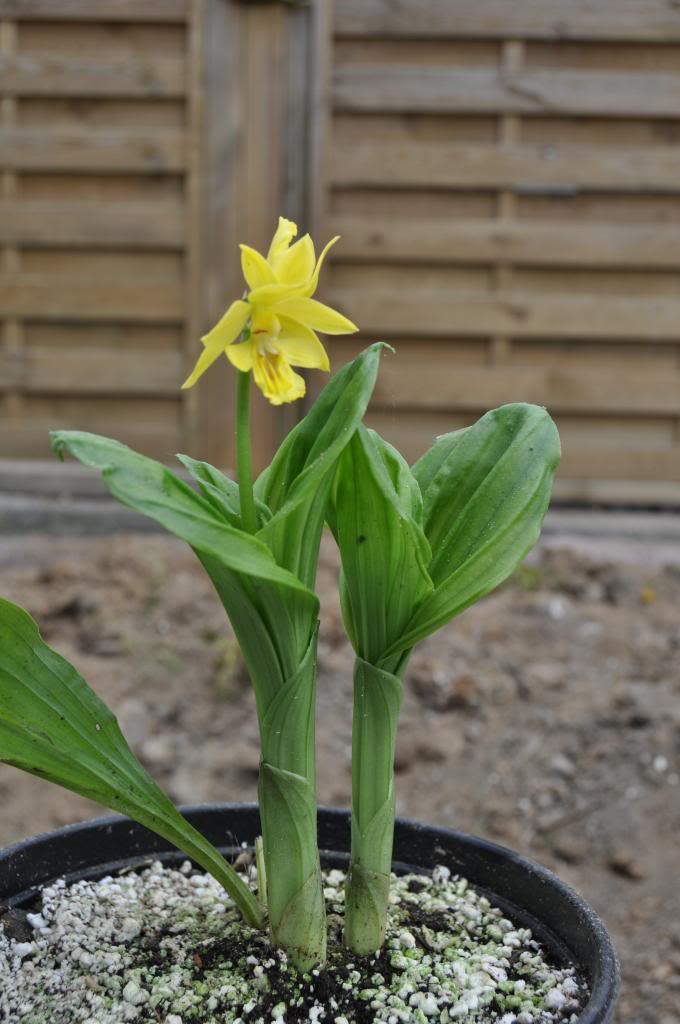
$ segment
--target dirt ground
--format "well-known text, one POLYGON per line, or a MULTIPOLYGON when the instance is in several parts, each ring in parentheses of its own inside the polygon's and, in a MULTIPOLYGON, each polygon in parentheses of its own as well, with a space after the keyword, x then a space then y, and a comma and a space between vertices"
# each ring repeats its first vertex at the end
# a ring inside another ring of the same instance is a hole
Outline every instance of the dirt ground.
MULTIPOLYGON (((586 896, 609 925, 622 959, 624 986, 618 1021, 628 1024, 679 1024, 680 1006, 680 552, 649 544, 552 539, 544 544, 508 584, 417 650, 408 673, 397 760, 399 813, 491 837, 550 866, 586 896)), ((101 538, 0 537, 0 592, 31 610, 48 641, 75 664, 118 715, 130 743, 150 771, 178 802, 255 799, 258 751, 253 698, 223 612, 190 551, 174 540, 146 534, 101 538)), ((325 542, 320 577, 323 612, 319 681, 319 798, 325 804, 348 805, 350 795, 351 652, 343 636, 336 596, 336 559, 331 544, 325 542)), ((94 805, 0 765, 0 845, 98 812, 94 805)))

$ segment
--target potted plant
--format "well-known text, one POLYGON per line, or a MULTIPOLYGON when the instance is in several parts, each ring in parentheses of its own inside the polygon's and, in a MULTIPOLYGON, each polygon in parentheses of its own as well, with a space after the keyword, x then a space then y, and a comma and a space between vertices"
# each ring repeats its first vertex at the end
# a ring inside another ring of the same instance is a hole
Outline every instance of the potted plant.
POLYGON ((406 822, 394 823, 394 747, 404 674, 413 646, 506 579, 538 538, 559 456, 558 434, 545 409, 517 403, 492 411, 468 429, 442 436, 414 467, 362 422, 385 345, 370 346, 336 375, 282 444, 269 467, 253 482, 248 421, 251 377, 273 405, 301 399, 306 385, 293 366, 329 370, 327 355, 316 333, 349 333, 356 329, 348 319, 313 298, 326 248, 318 261, 309 235, 295 242, 296 226, 282 217, 266 257, 244 244, 240 253, 247 290, 203 340, 203 351, 184 387, 190 387, 224 353, 237 370, 237 484, 206 462, 178 457, 197 485, 195 490, 165 467, 113 440, 82 432, 56 431, 53 448, 99 470, 113 495, 191 545, 231 619, 254 687, 261 742, 259 806, 176 809, 131 753, 113 716, 71 665, 44 644, 30 615, 8 601, 0 600, 0 760, 83 794, 125 816, 73 827, 20 844, 0 855, 0 895, 5 911, 0 937, 0 1016, 18 1024, 58 1021, 242 1022, 247 1021, 500 1021, 504 1024, 610 1021, 619 984, 615 957, 604 928, 587 906, 548 872, 484 841, 406 822), (314 588, 321 535, 326 521, 335 535, 343 564, 340 585, 345 628, 355 650, 352 813, 316 810, 314 725, 318 600, 314 588))

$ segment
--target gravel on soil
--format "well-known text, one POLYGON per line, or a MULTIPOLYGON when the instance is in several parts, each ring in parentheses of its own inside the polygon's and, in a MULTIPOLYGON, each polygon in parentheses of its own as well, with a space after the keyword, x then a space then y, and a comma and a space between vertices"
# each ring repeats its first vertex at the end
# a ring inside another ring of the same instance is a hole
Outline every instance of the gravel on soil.
POLYGON ((155 862, 141 871, 66 886, 62 879, 42 890, 40 906, 25 916, 32 935, 10 938, 0 926, 0 1019, 17 1024, 138 1024, 151 1020, 174 1024, 299 1024, 318 1021, 327 1024, 451 1024, 547 1024, 574 1021, 587 996, 571 967, 551 963, 527 928, 517 927, 465 881, 441 866, 429 876, 408 875, 393 879, 385 947, 372 957, 355 957, 341 946, 345 873, 335 869, 324 874, 330 929, 328 970, 299 974, 262 934, 244 925, 231 899, 211 876, 193 871, 188 861, 178 870, 155 862))
MULTIPOLYGON (((542 544, 513 580, 417 649, 407 673, 397 755, 398 813, 485 836, 549 866, 585 896, 608 925, 622 961, 623 987, 619 1024, 680 1024, 680 888, 677 884, 680 833, 680 551, 652 543, 577 541, 555 536, 542 544)), ((0 592, 32 611, 47 641, 73 662, 117 714, 132 748, 177 802, 256 799, 258 746, 253 697, 224 613, 192 553, 170 537, 128 534, 103 538, 51 538, 41 535, 0 538, 0 592)), ((332 542, 325 538, 319 577, 322 608, 318 692, 319 802, 347 807, 350 799, 352 656, 342 630, 337 600, 337 561, 332 542)), ((101 812, 99 807, 8 767, 0 766, 0 845, 101 812)))

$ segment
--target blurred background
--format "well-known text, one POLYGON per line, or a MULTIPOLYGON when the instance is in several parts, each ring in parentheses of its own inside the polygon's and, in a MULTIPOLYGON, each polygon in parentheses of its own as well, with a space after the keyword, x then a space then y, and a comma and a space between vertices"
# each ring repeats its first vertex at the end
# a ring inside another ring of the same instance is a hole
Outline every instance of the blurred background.
MULTIPOLYGON (((547 863, 587 896, 610 925, 623 957, 625 984, 620 1021, 636 1024, 680 1023, 680 908, 677 883, 680 843, 680 273, 680 9, 664 0, 314 0, 306 4, 194 0, 0 0, 0 590, 36 615, 47 639, 73 660, 118 714, 135 751, 176 800, 254 799, 258 752, 252 696, 229 628, 191 553, 108 502, 95 477, 50 460, 47 431, 58 426, 104 432, 169 463, 177 450, 232 467, 232 380, 215 370, 188 393, 178 389, 198 350, 198 338, 242 289, 237 243, 266 247, 281 212, 321 242, 340 233, 319 294, 360 324, 361 335, 328 343, 335 368, 371 340, 387 339, 398 353, 386 355, 368 420, 413 461, 442 433, 470 423, 492 405, 524 400, 546 405, 559 424, 565 454, 543 543, 509 585, 423 646, 412 662, 398 756, 400 812, 489 836, 547 863)), ((326 803, 349 803, 351 660, 336 603, 336 553, 325 543, 320 580, 324 617, 320 650, 320 799, 326 803)), ((0 844, 97 812, 94 807, 8 769, 0 770, 0 844)), ((256 396, 256 461, 263 466, 302 408, 275 410, 256 396)))

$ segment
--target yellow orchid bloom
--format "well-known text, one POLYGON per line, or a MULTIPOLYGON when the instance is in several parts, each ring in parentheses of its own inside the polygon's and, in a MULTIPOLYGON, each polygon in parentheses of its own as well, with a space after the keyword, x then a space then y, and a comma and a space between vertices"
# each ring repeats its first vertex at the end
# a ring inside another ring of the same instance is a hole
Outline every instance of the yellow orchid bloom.
POLYGON ((241 245, 241 268, 249 290, 242 299, 233 302, 216 326, 201 339, 204 349, 183 388, 191 387, 223 351, 238 370, 252 371, 255 382, 273 405, 294 401, 305 394, 305 381, 292 367, 330 370, 328 356, 316 333, 335 334, 354 333, 358 328, 341 314, 313 298, 324 259, 337 237, 328 242, 317 261, 313 243, 308 233, 291 245, 297 233, 297 225, 281 216, 266 258, 251 246, 241 245))

